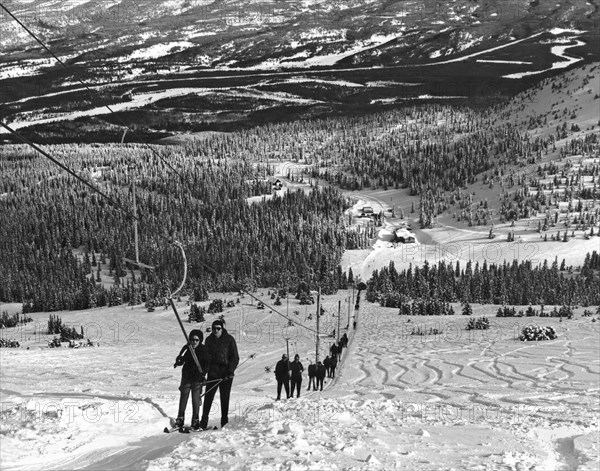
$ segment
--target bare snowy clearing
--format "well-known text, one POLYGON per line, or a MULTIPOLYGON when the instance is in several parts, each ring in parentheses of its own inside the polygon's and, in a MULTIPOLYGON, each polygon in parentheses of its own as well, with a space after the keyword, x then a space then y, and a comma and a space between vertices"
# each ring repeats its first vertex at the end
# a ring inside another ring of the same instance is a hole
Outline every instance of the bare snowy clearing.
MULTIPOLYGON (((403 190, 370 190, 348 194, 356 201, 349 213, 357 216, 363 206, 371 206, 375 213, 384 212, 385 220, 383 226, 377 230, 370 249, 356 250, 347 250, 342 257, 342 268, 347 271, 349 267, 364 280, 368 280, 374 270, 387 267, 392 260, 398 270, 403 270, 411 266, 420 266, 426 261, 431 265, 440 262, 453 263, 460 262, 462 266, 469 261, 501 264, 506 262, 529 260, 535 265, 546 260, 552 261, 557 256, 559 261, 564 258, 567 266, 581 266, 587 252, 600 251, 600 240, 597 236, 586 240, 580 232, 577 239, 566 243, 559 241, 542 241, 537 231, 535 219, 521 221, 513 228, 510 223, 497 224, 493 227, 497 237, 493 239, 488 238, 490 226, 476 227, 464 227, 458 224, 439 221, 436 227, 426 230, 419 229, 418 216, 410 213, 411 202, 418 203, 418 198, 408 198, 403 190), (412 244, 393 243, 388 240, 387 234, 408 224, 416 235, 416 242, 412 244), (517 236, 514 242, 507 242, 506 236, 509 232, 515 232, 517 236), (402 207, 405 216, 402 220, 398 215, 402 207), (394 207, 397 215, 391 218, 391 211, 394 207)), ((365 225, 365 220, 354 218, 353 225, 365 225)))
MULTIPOLYGON (((3 332, 4 336, 22 339, 26 348, 2 350, 2 434, 1 463, 4 470, 47 469, 186 469, 200 462, 205 469, 441 469, 545 469, 594 469, 599 458, 593 435, 598 433, 599 348, 597 323, 578 316, 570 321, 535 318, 535 322, 556 327, 559 337, 555 341, 523 343, 514 338, 529 319, 491 319, 491 331, 464 331, 465 317, 425 318, 397 316, 397 310, 382 308, 363 302, 358 319, 358 329, 335 380, 329 380, 324 392, 301 392, 304 397, 273 404, 275 386, 272 372, 265 372, 265 365, 272 368, 285 350, 285 336, 290 337, 290 353, 298 352, 306 366, 314 351, 314 335, 300 328, 286 328, 288 322, 267 310, 258 310, 245 300, 224 312, 230 332, 236 337, 242 361, 255 352, 256 358, 244 362, 235 375, 228 430, 192 435, 164 435, 161 430, 176 412, 180 372, 171 365, 183 341, 171 310, 148 313, 141 306, 59 313, 66 322, 83 326, 87 335, 100 342, 99 348, 71 349, 46 349, 41 335, 33 333, 35 324, 3 332), (409 334, 415 325, 442 327, 441 335, 417 336, 409 334)), ((323 331, 336 325, 337 299, 344 301, 349 293, 324 298, 323 331)), ((300 306, 290 299, 290 313, 297 310, 299 322, 314 328, 314 306, 300 306)), ((493 315, 493 308, 474 306, 474 315, 493 315)), ((48 314, 33 314, 39 332, 48 314)), ((346 323, 346 303, 342 302, 342 329, 346 323)), ((321 356, 332 340, 323 338, 321 356)), ((219 413, 214 410, 210 422, 218 421, 219 413)))

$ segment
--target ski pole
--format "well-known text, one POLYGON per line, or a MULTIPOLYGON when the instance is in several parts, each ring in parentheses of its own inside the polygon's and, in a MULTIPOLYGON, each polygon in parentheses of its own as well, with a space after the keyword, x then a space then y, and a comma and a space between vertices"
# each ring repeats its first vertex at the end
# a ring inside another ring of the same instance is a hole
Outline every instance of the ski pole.
POLYGON ((238 368, 244 364, 246 362, 251 359, 255 359, 254 358, 256 355, 256 353, 253 353, 249 355, 243 362, 238 365, 238 368))
MULTIPOLYGON (((222 381, 232 379, 234 378, 234 375, 230 375, 223 378, 216 379, 212 380, 206 380, 201 383, 201 387, 202 386, 217 382, 211 388, 207 388, 203 394, 202 393, 200 397, 202 397, 208 393, 210 391, 218 386, 222 381)), ((254 358, 256 355, 256 353, 251 353, 238 367, 243 365, 243 364, 249 360, 254 358)))
POLYGON ((206 384, 210 382, 214 382, 216 381, 216 385, 215 383, 210 389, 207 388, 200 396, 200 398, 204 397, 208 392, 216 388, 224 379, 225 378, 221 378, 221 379, 210 381, 207 381, 201 384, 206 384))

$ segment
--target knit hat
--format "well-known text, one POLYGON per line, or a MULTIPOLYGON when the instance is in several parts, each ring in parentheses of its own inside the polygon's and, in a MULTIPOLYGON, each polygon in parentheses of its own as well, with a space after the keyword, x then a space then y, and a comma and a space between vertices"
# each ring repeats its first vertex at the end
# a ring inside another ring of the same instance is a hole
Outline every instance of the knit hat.
POLYGON ((195 336, 197 336, 200 340, 201 343, 203 340, 203 333, 202 331, 197 329, 192 329, 189 334, 189 338, 191 339, 195 336))
POLYGON ((223 328, 224 328, 224 321, 220 319, 215 319, 212 324, 212 328, 216 327, 214 326, 219 326, 223 328))

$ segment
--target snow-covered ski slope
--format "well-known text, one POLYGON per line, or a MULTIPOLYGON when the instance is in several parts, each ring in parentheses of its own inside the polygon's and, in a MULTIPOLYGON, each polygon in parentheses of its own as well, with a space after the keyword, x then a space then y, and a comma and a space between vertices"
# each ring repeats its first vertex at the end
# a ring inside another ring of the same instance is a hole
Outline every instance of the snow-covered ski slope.
MULTIPOLYGON (((100 347, 75 349, 48 349, 40 333, 48 320, 48 313, 33 314, 34 322, 23 330, 7 329, 1 335, 23 341, 20 349, 1 349, 1 432, 0 463, 2 470, 57 469, 149 469, 153 470, 214 469, 310 469, 513 470, 522 469, 553 470, 598 469, 599 326, 577 310, 575 319, 563 322, 548 318, 494 318, 496 307, 473 306, 474 316, 489 315, 493 327, 488 331, 467 332, 465 316, 423 318, 399 316, 396 310, 367 303, 362 296, 357 328, 336 379, 327 381, 323 392, 306 392, 306 376, 301 397, 275 403, 274 365, 286 348, 285 337, 289 338, 290 355, 299 353, 306 368, 315 351, 314 333, 304 329, 286 328, 287 321, 266 309, 260 310, 245 297, 224 313, 228 328, 237 340, 242 363, 234 379, 228 428, 204 434, 163 434, 163 429, 176 413, 180 372, 172 366, 183 341, 172 311, 160 309, 150 314, 141 306, 59 313, 64 323, 83 326, 87 336, 100 343, 100 347), (515 339, 521 327, 532 322, 557 328, 558 340, 525 344, 515 339), (441 328, 441 335, 411 335, 412 328, 441 328)), ((331 332, 337 325, 340 306, 342 332, 348 322, 347 291, 323 298, 322 331, 331 332)), ((314 329, 316 306, 300 306, 294 298, 277 308, 309 327, 314 329)), ((219 424, 218 398, 209 423, 219 424)), ((322 338, 322 358, 332 338, 322 338)), ((211 296, 237 301, 237 294, 211 296)), ((266 293, 258 298, 272 302, 266 293)))

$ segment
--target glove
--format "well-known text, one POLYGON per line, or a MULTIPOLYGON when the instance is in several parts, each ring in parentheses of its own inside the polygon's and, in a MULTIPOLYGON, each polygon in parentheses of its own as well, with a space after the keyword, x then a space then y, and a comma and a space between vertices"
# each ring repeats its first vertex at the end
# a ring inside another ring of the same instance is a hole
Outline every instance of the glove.
POLYGON ((234 375, 234 371, 227 371, 225 377, 233 377, 234 375))

